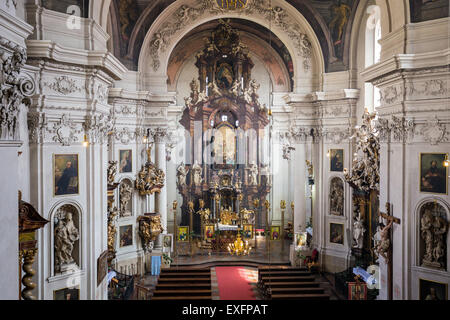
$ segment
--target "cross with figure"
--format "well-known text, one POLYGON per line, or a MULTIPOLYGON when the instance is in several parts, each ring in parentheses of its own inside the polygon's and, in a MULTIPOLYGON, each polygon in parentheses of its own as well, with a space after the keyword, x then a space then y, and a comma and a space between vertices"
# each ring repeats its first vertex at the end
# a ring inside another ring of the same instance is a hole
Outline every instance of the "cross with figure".
POLYGON ((394 223, 400 224, 401 220, 391 215, 391 205, 388 201, 386 204, 386 213, 380 212, 380 216, 386 220, 386 226, 383 227, 380 232, 380 240, 378 244, 375 249, 378 254, 384 258, 388 268, 388 288, 389 300, 392 300, 392 273, 393 275, 392 263, 393 251, 392 253, 393 232, 392 227, 394 223))

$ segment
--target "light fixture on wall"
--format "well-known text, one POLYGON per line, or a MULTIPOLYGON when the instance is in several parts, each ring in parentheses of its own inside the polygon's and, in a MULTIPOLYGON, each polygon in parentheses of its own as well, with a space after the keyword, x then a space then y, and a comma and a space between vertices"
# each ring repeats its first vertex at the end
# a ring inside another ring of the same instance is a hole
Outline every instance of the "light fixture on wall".
POLYGON ((443 167, 449 167, 450 163, 450 161, 448 159, 448 155, 446 155, 443 165, 445 166, 443 167))
POLYGON ((330 158, 330 151, 329 149, 326 155, 326 157, 330 158))
POLYGON ((84 134, 83 147, 87 147, 89 146, 89 142, 86 134, 84 134))

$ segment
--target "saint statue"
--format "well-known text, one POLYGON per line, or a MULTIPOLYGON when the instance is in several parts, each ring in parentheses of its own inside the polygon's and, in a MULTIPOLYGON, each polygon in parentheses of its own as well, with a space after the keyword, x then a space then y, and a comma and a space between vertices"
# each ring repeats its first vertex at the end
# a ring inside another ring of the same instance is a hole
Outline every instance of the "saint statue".
POLYGON ((249 184, 253 186, 258 185, 257 176, 258 178, 258 168, 254 161, 251 163, 249 170, 249 175, 250 177, 249 184))
POLYGON ((196 186, 200 186, 203 180, 202 175, 202 169, 201 167, 196 160, 191 170, 193 175, 193 184, 196 186))
POLYGON ((79 232, 74 223, 72 217, 72 213, 61 208, 59 209, 58 220, 55 227, 55 263, 56 269, 60 270, 62 265, 68 265, 74 263, 75 261, 72 254, 74 248, 74 244, 79 238, 79 232), (66 216, 63 218, 64 214, 66 216))
POLYGON ((177 171, 178 182, 179 186, 185 186, 186 184, 186 179, 188 172, 188 168, 187 170, 185 166, 183 161, 178 168, 177 171))

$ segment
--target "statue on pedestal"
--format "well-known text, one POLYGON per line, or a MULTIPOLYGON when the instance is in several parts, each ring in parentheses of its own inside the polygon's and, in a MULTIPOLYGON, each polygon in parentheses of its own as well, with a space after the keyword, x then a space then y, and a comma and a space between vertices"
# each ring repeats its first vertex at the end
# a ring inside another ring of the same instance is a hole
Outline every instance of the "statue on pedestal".
POLYGON ((191 170, 193 175, 193 184, 196 186, 200 186, 203 180, 202 175, 202 169, 200 165, 199 165, 197 161, 195 161, 194 165, 193 165, 191 170))

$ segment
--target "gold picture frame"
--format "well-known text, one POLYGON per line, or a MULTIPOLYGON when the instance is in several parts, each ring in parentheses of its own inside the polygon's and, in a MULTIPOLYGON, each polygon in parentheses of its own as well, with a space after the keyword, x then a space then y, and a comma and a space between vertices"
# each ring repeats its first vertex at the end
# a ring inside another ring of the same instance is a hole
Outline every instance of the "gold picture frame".
POLYGON ((108 255, 108 250, 106 250, 98 257, 97 262, 97 285, 98 287, 108 273, 108 263, 107 259, 108 255))
POLYGON ((331 149, 329 150, 330 160, 330 172, 343 172, 344 170, 344 149, 331 149))
POLYGON ((119 149, 119 160, 118 165, 119 173, 129 173, 133 172, 133 150, 131 149, 119 149), (121 163, 126 159, 123 159, 123 154, 124 156, 127 152, 128 154, 128 158, 127 158, 125 163, 121 163), (123 169, 126 168, 126 170, 123 169))
POLYGON ((443 300, 447 301, 448 299, 448 284, 446 283, 436 281, 427 279, 419 278, 419 300, 443 300), (432 299, 432 295, 431 288, 435 288, 435 294, 437 299, 432 299), (427 284, 428 282, 428 284, 425 289, 425 285, 427 284), (436 289, 437 288, 440 290, 436 291, 436 289), (434 284, 436 285, 434 286, 430 286, 434 284), (431 298, 428 297, 431 296, 431 298), (427 294, 426 296, 424 295, 427 294), (440 297, 441 299, 438 298, 440 297))
POLYGON ((252 224, 243 224, 243 238, 246 239, 253 239, 254 237, 254 229, 252 224))
POLYGON ((270 240, 276 241, 280 240, 281 236, 281 227, 279 226, 271 226, 270 229, 270 240))
POLYGON ((207 224, 205 225, 204 226, 204 239, 206 240, 210 240, 214 238, 215 228, 216 227, 212 224, 207 224))
POLYGON ((343 245, 344 245, 344 241, 345 235, 344 224, 340 223, 330 223, 330 239, 329 237, 330 243, 338 244, 343 245))
POLYGON ((119 247, 125 247, 132 246, 133 244, 133 225, 129 224, 130 225, 123 225, 119 227, 119 247))
POLYGON ((180 242, 189 242, 189 226, 178 226, 177 229, 177 241, 180 242))
POLYGON ((75 153, 68 154, 53 154, 53 160, 52 158, 53 165, 52 169, 53 179, 53 196, 57 197, 79 195, 80 193, 79 168, 79 154, 75 153), (69 161, 71 164, 69 169, 68 165, 69 161), (72 165, 73 161, 77 164, 72 165), (73 190, 71 192, 67 190, 73 190))
POLYGON ((448 153, 419 153, 419 189, 420 193, 433 194, 444 195, 448 195, 448 167, 444 167, 444 163, 448 158, 448 153), (437 163, 433 168, 433 162, 437 163), (425 167, 426 163, 430 164, 425 167), (424 172, 425 170, 429 170, 425 173, 424 172))

